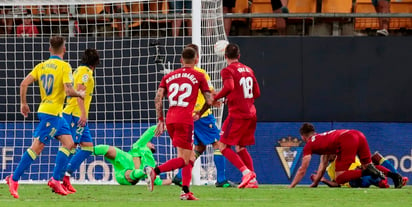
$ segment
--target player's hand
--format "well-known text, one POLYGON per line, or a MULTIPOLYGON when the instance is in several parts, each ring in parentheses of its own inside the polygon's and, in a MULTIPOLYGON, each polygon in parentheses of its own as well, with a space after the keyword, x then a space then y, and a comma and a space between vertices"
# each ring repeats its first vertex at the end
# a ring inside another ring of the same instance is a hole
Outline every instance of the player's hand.
POLYGON ((78 92, 77 90, 78 96, 79 98, 84 99, 86 92, 83 90, 79 90, 78 92))
POLYGON ((220 101, 213 101, 212 106, 217 107, 221 107, 223 103, 220 101))
POLYGON ((86 116, 82 114, 80 117, 79 121, 78 122, 78 126, 84 127, 86 125, 87 121, 87 117, 86 116))
POLYGON ((165 125, 164 121, 160 121, 160 119, 155 130, 155 136, 157 137, 161 135, 165 130, 165 125))
POLYGON ((30 113, 30 109, 28 105, 29 104, 22 104, 20 110, 21 114, 26 118, 27 118, 29 113, 30 113))
POLYGON ((196 111, 197 112, 194 112, 193 116, 193 120, 196 121, 200 119, 200 112, 196 111))

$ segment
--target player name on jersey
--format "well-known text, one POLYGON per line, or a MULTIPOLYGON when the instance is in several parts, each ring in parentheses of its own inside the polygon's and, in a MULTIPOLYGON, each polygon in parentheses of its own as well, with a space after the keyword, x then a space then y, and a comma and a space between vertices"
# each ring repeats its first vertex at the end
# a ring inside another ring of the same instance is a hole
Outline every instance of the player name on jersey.
POLYGON ((243 72, 250 72, 248 68, 238 68, 238 70, 237 68, 238 72, 242 73, 243 72))
POLYGON ((190 79, 190 81, 194 84, 198 83, 198 81, 193 74, 187 73, 178 73, 176 74, 175 74, 169 77, 166 81, 166 83, 168 83, 173 80, 177 78, 181 78, 182 77, 190 79))

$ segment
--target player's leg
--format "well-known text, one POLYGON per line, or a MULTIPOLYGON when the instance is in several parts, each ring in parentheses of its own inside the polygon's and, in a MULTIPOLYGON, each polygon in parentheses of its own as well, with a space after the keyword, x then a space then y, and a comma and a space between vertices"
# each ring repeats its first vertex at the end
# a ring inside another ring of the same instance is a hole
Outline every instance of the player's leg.
POLYGON ((235 153, 231 148, 231 146, 238 145, 244 131, 244 127, 242 121, 231 118, 233 117, 228 117, 224 122, 222 128, 223 133, 220 139, 219 148, 223 155, 243 174, 242 181, 238 187, 238 188, 242 188, 246 186, 250 181, 256 177, 255 173, 249 169, 247 167, 238 154, 235 153))
MULTIPOLYGON (((167 129, 172 141, 173 146, 180 148, 186 149, 192 151, 192 144, 193 126, 185 124, 168 124, 167 129)), ((148 190, 153 192, 154 181, 156 176, 163 172, 167 172, 172 170, 181 168, 189 164, 189 159, 182 158, 182 153, 179 154, 179 149, 178 151, 178 157, 167 161, 161 165, 157 167, 153 168, 148 166, 144 168, 144 170, 148 178, 148 190)))
MULTIPOLYGON (((236 151, 242 160, 248 168, 249 169, 254 172, 253 160, 246 147, 246 146, 250 146, 255 144, 255 138, 254 134, 256 129, 257 121, 256 117, 246 120, 242 120, 242 125, 244 129, 242 133, 243 135, 240 140, 238 145, 236 145, 236 151)), ((258 188, 257 179, 253 178, 246 187, 247 188, 258 188)))
POLYGON ((177 149, 179 158, 180 157, 182 157, 186 160, 184 161, 188 160, 188 163, 182 169, 182 194, 180 195, 180 199, 183 200, 199 200, 190 192, 189 188, 192 176, 192 169, 194 165, 195 156, 193 151, 189 149, 186 149, 178 147, 177 149))
MULTIPOLYGON (((194 137, 195 148, 194 146, 195 160, 205 151, 206 147, 207 146, 203 145, 200 141, 196 141, 199 139, 196 139, 196 134, 194 137)), ((172 181, 175 185, 182 186, 182 168, 180 168, 178 172, 174 177, 172 181)), ((196 130, 195 131, 196 133, 196 130)))
MULTIPOLYGON (((71 158, 68 165, 67 166, 65 175, 63 179, 63 186, 67 188, 68 191, 72 192, 76 192, 75 188, 71 185, 70 180, 70 178, 74 172, 75 171, 79 168, 81 163, 89 156, 92 154, 93 150, 93 145, 91 136, 89 128, 87 124, 83 127, 79 126, 76 125, 76 132, 75 137, 73 137, 75 143, 78 144, 80 143, 80 150, 77 150, 77 152, 71 158)), ((74 118, 74 124, 78 122, 78 118, 74 118)))
MULTIPOLYGON (((380 165, 386 168, 392 172, 393 173, 399 173, 395 168, 391 162, 383 157, 379 152, 375 152, 372 156, 372 162, 376 165, 380 165)), ((402 186, 405 186, 409 180, 408 177, 402 177, 402 186)))
MULTIPOLYGON (((26 169, 28 169, 33 162, 38 156, 44 148, 45 144, 38 138, 33 140, 33 142, 30 148, 29 147, 23 155, 17 167, 14 171, 12 175, 6 177, 6 181, 9 187, 9 190, 12 196, 16 198, 19 198, 18 191, 18 181, 23 174, 26 169)), ((46 140, 41 139, 44 141, 46 140)))

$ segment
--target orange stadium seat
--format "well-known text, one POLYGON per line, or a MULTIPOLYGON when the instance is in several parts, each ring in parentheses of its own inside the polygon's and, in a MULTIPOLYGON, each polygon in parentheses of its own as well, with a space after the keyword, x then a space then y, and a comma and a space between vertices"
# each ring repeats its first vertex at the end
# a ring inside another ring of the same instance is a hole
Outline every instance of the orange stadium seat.
MULTIPOLYGON (((321 11, 323 13, 352 13, 352 0, 322 0, 321 11)), ((325 21, 337 21, 346 22, 350 21, 350 18, 323 18, 320 20, 325 21)))
MULTIPOLYGON (((86 5, 82 5, 80 8, 80 14, 82 14, 91 15, 104 13, 105 7, 105 5, 103 4, 90 4, 86 5)), ((89 18, 88 21, 95 19, 97 21, 105 21, 105 19, 104 18, 98 19, 93 18, 89 18)))
MULTIPOLYGON (((133 3, 131 4, 130 13, 133 14, 137 14, 141 13, 144 9, 144 5, 141 3, 133 3)), ((137 18, 131 18, 133 19, 131 24, 129 25, 130 29, 131 27, 135 27, 140 26, 141 23, 141 19, 137 18)))
MULTIPOLYGON (((25 6, 26 9, 30 10, 31 14, 34 15, 39 15, 40 13, 38 7, 39 6, 25 6)), ((33 18, 33 22, 38 22, 41 20, 38 18, 33 18)))
MULTIPOLYGON (((169 8, 168 1, 166 0, 160 0, 162 1, 150 2, 149 5, 149 13, 160 14, 168 14, 169 12, 169 8)), ((167 22, 171 20, 163 19, 148 19, 149 22, 167 22)))
MULTIPOLYGON (((290 13, 316 13, 316 0, 289 0, 288 4, 287 8, 288 7, 290 13)), ((288 22, 296 20, 300 20, 305 18, 288 18, 288 22)), ((310 19, 314 19, 312 18, 307 18, 310 19)))
MULTIPOLYGON (((276 19, 274 18, 251 18, 251 27, 250 25, 251 30, 260 30, 265 28, 268 29, 275 29, 276 27, 276 19)), ((252 3, 250 10, 251 13, 273 13, 272 8, 270 1, 271 0, 254 0, 252 3)))
MULTIPOLYGON (((412 0, 404 0, 400 1, 396 0, 392 0, 391 2, 390 9, 391 13, 412 13, 412 0)), ((400 28, 408 29, 412 29, 412 18, 391 18, 390 21, 389 29, 402 29, 400 28)))
POLYGON ((321 9, 322 13, 352 13, 352 0, 322 0, 322 5, 321 9))
MULTIPOLYGON (((247 0, 237 0, 236 3, 235 7, 232 10, 233 13, 249 13, 249 1, 247 0)), ((248 20, 245 18, 235 18, 231 20, 234 21, 240 21, 245 22, 248 20)))
MULTIPOLYGON (((378 29, 379 27, 379 23, 378 18, 355 18, 355 30, 374 29, 378 29)), ((371 1, 372 0, 356 0, 355 9, 354 8, 354 13, 376 13, 376 11, 371 1)))

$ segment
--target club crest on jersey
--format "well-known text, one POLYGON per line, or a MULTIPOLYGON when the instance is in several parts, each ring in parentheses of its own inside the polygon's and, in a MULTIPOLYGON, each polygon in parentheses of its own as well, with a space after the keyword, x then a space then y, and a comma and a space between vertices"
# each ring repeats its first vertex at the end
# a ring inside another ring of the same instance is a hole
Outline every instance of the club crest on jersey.
POLYGON ((88 81, 89 77, 89 75, 88 74, 84 74, 82 77, 82 82, 86 83, 88 81))
POLYGON ((282 165, 286 174, 289 179, 291 178, 292 174, 294 174, 297 166, 298 161, 301 156, 303 149, 304 148, 299 145, 303 142, 302 141, 295 137, 288 136, 280 139, 276 143, 274 148, 278 155, 282 165))

